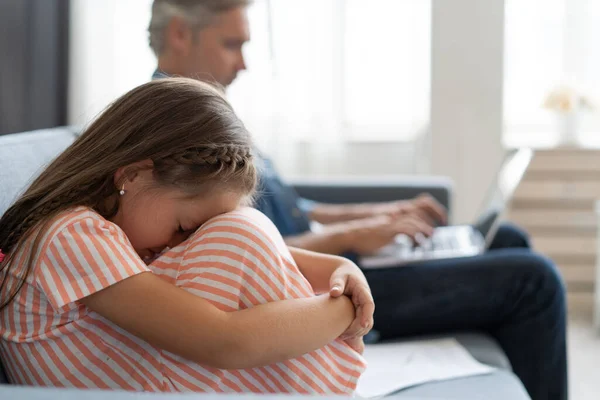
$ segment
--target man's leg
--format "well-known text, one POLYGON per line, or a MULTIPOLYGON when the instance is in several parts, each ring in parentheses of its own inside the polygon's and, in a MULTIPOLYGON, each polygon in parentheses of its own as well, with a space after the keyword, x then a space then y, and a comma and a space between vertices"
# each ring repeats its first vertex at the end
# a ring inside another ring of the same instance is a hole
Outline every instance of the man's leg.
POLYGON ((566 310, 564 285, 555 267, 551 261, 526 249, 502 249, 479 256, 459 259, 431 261, 397 268, 365 271, 376 303, 375 327, 383 339, 387 339, 420 334, 447 333, 469 330, 480 330, 488 333, 497 339, 511 362, 514 371, 520 378, 534 400, 543 399, 566 399, 567 392, 566 345, 566 310))
POLYGON ((493 250, 507 248, 531 248, 529 236, 526 231, 514 224, 510 223, 502 223, 499 227, 494 237, 489 250, 493 250))

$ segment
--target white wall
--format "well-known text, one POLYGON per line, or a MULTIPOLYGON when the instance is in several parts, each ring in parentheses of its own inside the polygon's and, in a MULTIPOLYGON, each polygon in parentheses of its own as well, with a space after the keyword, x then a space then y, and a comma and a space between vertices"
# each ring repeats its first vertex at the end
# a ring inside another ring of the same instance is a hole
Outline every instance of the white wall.
POLYGON ((450 176, 455 181, 454 214, 455 222, 470 222, 476 215, 489 185, 495 174, 504 154, 501 142, 503 121, 503 76, 504 0, 434 0, 433 4, 431 108, 431 124, 430 173, 450 176))

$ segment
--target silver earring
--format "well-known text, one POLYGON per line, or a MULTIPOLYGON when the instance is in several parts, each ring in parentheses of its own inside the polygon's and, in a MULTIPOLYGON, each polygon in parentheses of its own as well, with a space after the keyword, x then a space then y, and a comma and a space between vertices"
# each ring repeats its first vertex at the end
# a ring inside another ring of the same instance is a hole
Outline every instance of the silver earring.
POLYGON ((119 191, 119 195, 122 196, 124 196, 125 192, 124 185, 123 183, 121 190, 119 191))

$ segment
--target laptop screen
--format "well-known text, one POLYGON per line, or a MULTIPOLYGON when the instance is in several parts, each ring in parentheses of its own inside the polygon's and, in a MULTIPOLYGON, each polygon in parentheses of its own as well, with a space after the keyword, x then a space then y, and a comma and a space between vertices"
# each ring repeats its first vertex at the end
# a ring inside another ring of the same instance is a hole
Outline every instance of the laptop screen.
POLYGON ((493 183, 490 188, 481 214, 473 226, 485 237, 486 248, 489 247, 497 229, 502 216, 515 191, 523 177, 529 165, 533 155, 533 150, 526 148, 511 150, 502 164, 493 183))

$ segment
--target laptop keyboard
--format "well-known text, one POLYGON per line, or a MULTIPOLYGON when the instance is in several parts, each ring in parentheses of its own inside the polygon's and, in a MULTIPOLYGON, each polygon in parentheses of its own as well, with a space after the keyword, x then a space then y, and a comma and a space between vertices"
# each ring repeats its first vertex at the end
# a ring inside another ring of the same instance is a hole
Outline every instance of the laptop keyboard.
POLYGON ((460 246, 458 238, 454 235, 442 234, 446 231, 438 231, 428 240, 431 244, 430 249, 434 251, 447 250, 454 250, 459 249, 460 246))
POLYGON ((424 236, 417 238, 417 242, 413 244, 409 239, 403 238, 403 247, 409 252, 419 251, 420 252, 442 252, 454 251, 464 249, 464 245, 461 247, 461 242, 454 229, 436 229, 433 236, 429 238, 425 238, 424 236))
POLYGON ((365 268, 381 268, 398 266, 408 262, 438 258, 471 256, 481 253, 483 246, 483 238, 475 237, 473 229, 467 226, 452 226, 446 227, 436 228, 432 237, 428 238, 424 237, 416 238, 418 243, 414 244, 413 240, 406 235, 398 235, 393 243, 383 248, 376 255, 361 258, 361 265, 365 268))

